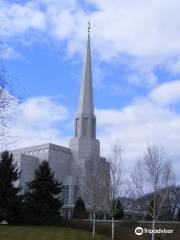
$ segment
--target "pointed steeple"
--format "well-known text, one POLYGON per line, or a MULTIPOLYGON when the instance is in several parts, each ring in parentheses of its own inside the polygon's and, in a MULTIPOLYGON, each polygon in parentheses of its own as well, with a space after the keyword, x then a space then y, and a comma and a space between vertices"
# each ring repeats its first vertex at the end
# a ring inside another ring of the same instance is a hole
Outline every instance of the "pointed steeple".
POLYGON ((83 72, 82 76, 80 92, 78 108, 77 114, 86 113, 94 114, 93 95, 92 80, 91 61, 91 55, 90 42, 90 38, 89 27, 88 30, 88 34, 87 47, 84 62, 83 72))
POLYGON ((93 95, 92 78, 91 63, 91 59, 90 38, 90 24, 89 22, 88 29, 88 34, 87 47, 86 51, 85 56, 83 71, 81 83, 79 101, 78 108, 75 121, 75 137, 82 138, 95 139, 96 137, 96 119, 94 114, 93 95))
POLYGON ((99 159, 100 153, 100 144, 98 139, 96 139, 96 118, 94 114, 93 95, 92 79, 91 62, 90 36, 90 23, 88 23, 88 36, 86 49, 85 56, 83 71, 81 82, 79 101, 78 106, 77 113, 75 117, 74 126, 74 137, 70 141, 70 148, 73 155, 73 161, 74 167, 81 165, 82 167, 82 160, 99 159))

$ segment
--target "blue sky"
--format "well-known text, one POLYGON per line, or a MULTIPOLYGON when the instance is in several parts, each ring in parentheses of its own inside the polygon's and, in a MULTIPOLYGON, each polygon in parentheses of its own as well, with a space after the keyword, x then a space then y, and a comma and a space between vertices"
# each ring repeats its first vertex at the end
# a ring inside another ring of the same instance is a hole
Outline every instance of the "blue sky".
POLYGON ((4 21, 0 29, 0 36, 4 46, 7 50, 5 55, 1 56, 9 74, 12 78, 18 93, 23 96, 23 100, 14 117, 12 127, 12 135, 16 137, 11 147, 18 147, 47 142, 52 142, 68 146, 68 140, 73 134, 73 119, 77 105, 87 33, 87 24, 89 17, 91 21, 91 38, 93 71, 94 99, 96 109, 98 137, 101 141, 101 149, 103 156, 107 153, 114 140, 119 139, 123 149, 124 159, 128 165, 133 165, 143 154, 148 144, 156 144, 164 147, 168 155, 171 159, 179 172, 180 144, 180 30, 180 3, 176 0, 159 0, 145 1, 115 0, 111 1, 105 0, 68 0, 55 0, 17 1, 0 0, 0 15, 4 21))

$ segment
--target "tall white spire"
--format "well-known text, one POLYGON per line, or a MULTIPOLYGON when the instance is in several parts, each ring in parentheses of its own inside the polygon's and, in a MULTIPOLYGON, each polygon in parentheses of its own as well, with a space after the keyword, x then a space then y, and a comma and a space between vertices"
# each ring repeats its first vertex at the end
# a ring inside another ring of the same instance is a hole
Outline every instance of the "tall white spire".
POLYGON ((82 77, 80 91, 79 101, 78 108, 75 121, 75 137, 82 138, 80 137, 91 139, 89 138, 95 139, 96 137, 96 119, 94 115, 93 94, 92 80, 91 61, 90 37, 90 23, 88 23, 88 33, 87 46, 85 54, 84 64, 82 77))
POLYGON ((78 114, 83 113, 89 113, 94 114, 93 95, 92 80, 91 61, 91 55, 90 42, 90 38, 89 27, 88 30, 88 34, 87 47, 85 55, 83 71, 81 83, 80 94, 79 99, 78 110, 77 112, 78 114))
POLYGON ((94 114, 93 95, 92 79, 91 60, 90 37, 90 23, 88 23, 88 36, 86 49, 85 54, 83 72, 81 82, 79 101, 78 106, 77 113, 75 117, 74 132, 74 137, 70 141, 70 148, 73 155, 73 165, 74 167, 81 164, 82 160, 93 159, 99 159, 100 153, 100 144, 98 139, 96 139, 96 118, 94 114))

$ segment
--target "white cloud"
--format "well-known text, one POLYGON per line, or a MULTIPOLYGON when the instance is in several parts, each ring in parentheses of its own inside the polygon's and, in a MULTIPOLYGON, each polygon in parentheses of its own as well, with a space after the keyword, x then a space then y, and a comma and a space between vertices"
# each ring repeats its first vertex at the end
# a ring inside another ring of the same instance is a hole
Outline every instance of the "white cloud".
POLYGON ((31 30, 45 30, 46 24, 46 18, 44 14, 44 13, 39 10, 37 5, 30 1, 26 4, 9 3, 4 1, 0 1, 1 7, 1 16, 4 21, 4 26, 1 31, 1 35, 2 34, 9 37, 11 36, 24 34, 26 31, 31 30))
POLYGON ((176 104, 180 102, 180 80, 175 80, 177 81, 171 81, 164 83, 160 85, 156 88, 151 91, 150 94, 151 99, 152 99, 158 103, 162 105, 167 105, 176 104))
POLYGON ((127 0, 101 1, 103 0, 91 0, 92 3, 97 6, 98 10, 94 15, 93 21, 98 34, 101 36, 101 41, 112 43, 110 47, 130 55, 143 57, 150 56, 168 56, 180 50, 178 38, 180 38, 179 27, 180 18, 179 13, 180 7, 177 0, 170 1, 166 0, 161 0, 145 1, 143 2, 139 0, 134 2, 127 0))
POLYGON ((22 40, 23 43, 33 42, 37 39, 38 41, 52 39, 59 44, 61 42, 66 43, 68 55, 72 55, 77 52, 82 52, 87 33, 87 24, 89 17, 91 18, 92 32, 92 47, 95 53, 96 59, 118 64, 122 66, 126 71, 125 77, 130 85, 135 85, 143 87, 151 88, 155 86, 159 80, 155 71, 158 67, 173 74, 180 72, 179 56, 180 54, 180 33, 179 29, 180 23, 180 5, 178 0, 160 0, 144 1, 138 0, 133 2, 130 0, 86 0, 82 1, 74 0, 44 0, 30 1, 30 0, 25 3, 12 3, 5 1, 1 1, 1 10, 5 25, 2 34, 4 37, 22 40), (87 7, 83 9, 82 5, 91 4, 93 11, 89 11, 87 7))
POLYGON ((136 72, 134 73, 132 73, 127 76, 127 80, 129 83, 134 85, 137 86, 141 87, 143 82, 145 88, 153 87, 157 84, 158 80, 158 79, 155 74, 154 75, 151 71, 151 73, 145 73, 141 74, 136 72))
POLYGON ((36 98, 31 98, 27 99, 24 103, 20 104, 18 108, 15 116, 12 120, 11 127, 11 131, 12 139, 10 139, 10 144, 11 142, 10 148, 14 148, 27 146, 50 142, 54 142, 58 144, 67 144, 66 137, 62 134, 60 129, 57 128, 56 123, 63 123, 68 117, 68 111, 65 106, 59 104, 47 97, 40 97, 36 98))
POLYGON ((98 137, 100 138, 102 151, 103 155, 107 154, 113 142, 118 139, 123 149, 123 157, 125 165, 131 170, 136 160, 142 157, 148 144, 156 144, 164 147, 167 153, 169 158, 171 158, 178 177, 179 177, 179 166, 180 150, 179 146, 180 138, 180 115, 166 108, 157 105, 144 98, 143 100, 135 102, 121 109, 97 109, 96 111, 98 130, 98 137))
POLYGON ((38 97, 36 98, 31 98, 27 99, 24 103, 20 105, 19 110, 17 116, 17 121, 19 121, 19 117, 22 118, 23 116, 23 123, 25 124, 26 122, 39 127, 39 126, 43 127, 50 126, 54 123, 60 121, 64 120, 67 118, 68 112, 66 108, 62 105, 60 105, 53 101, 47 97, 38 97))
POLYGON ((65 137, 61 132, 52 127, 45 129, 40 129, 42 128, 36 129, 35 129, 31 127, 28 128, 23 126, 19 126, 18 128, 12 128, 11 133, 13 137, 12 138, 10 142, 9 140, 9 147, 12 149, 20 148, 24 147, 33 146, 40 144, 49 143, 55 143, 63 146, 67 146, 68 140, 70 138, 65 137))
POLYGON ((180 34, 179 30, 180 20, 180 5, 178 0, 164 0, 142 1, 138 0, 133 2, 129 0, 115 0, 111 1, 93 0, 82 1, 86 4, 90 3, 96 10, 90 13, 84 10, 78 1, 74 0, 69 1, 45 0, 47 1, 38 0, 37 2, 29 1, 25 4, 19 4, 11 3, 2 4, 3 8, 2 10, 7 30, 6 35, 21 34, 29 29, 40 30, 45 30, 51 35, 60 40, 68 40, 68 48, 70 52, 78 51, 82 51, 82 41, 85 39, 88 17, 91 17, 92 29, 93 47, 103 59, 110 59, 121 56, 128 56, 135 60, 140 61, 143 66, 145 61, 150 65, 155 66, 165 64, 165 60, 179 55, 180 51, 180 34))

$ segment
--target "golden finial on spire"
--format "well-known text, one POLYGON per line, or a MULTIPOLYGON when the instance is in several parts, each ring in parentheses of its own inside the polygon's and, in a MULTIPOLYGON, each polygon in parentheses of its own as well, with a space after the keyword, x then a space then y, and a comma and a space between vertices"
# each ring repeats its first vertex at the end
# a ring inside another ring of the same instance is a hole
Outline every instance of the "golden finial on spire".
POLYGON ((90 20, 89 18, 88 25, 88 33, 90 33, 91 26, 90 25, 90 20))

